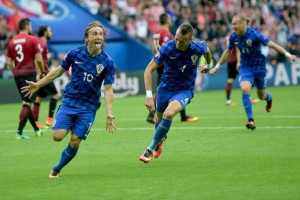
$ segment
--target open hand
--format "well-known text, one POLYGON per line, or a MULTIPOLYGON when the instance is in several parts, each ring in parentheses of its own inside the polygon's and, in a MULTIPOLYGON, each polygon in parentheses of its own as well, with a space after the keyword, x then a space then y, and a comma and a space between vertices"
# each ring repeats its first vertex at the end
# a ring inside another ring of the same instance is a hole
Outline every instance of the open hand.
POLYGON ((26 93, 25 96, 26 97, 30 96, 28 97, 31 98, 34 92, 35 94, 36 90, 37 92, 39 88, 37 84, 37 83, 31 81, 27 81, 26 79, 26 83, 28 83, 28 86, 25 86, 21 88, 21 92, 24 93, 26 93))

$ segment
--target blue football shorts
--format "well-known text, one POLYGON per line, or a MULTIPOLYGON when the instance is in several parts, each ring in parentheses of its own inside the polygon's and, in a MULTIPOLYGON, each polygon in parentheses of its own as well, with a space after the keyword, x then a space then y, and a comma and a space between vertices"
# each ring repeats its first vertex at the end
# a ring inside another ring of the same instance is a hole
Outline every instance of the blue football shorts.
POLYGON ((194 95, 194 92, 191 90, 185 90, 172 92, 166 91, 164 91, 160 89, 159 88, 157 92, 156 107, 156 111, 162 113, 165 111, 168 106, 169 102, 176 100, 181 104, 183 110, 188 104, 189 104, 194 95))
POLYGON ((90 112, 86 110, 83 110, 83 109, 62 104, 58 109, 56 114, 55 117, 55 121, 53 125, 52 130, 64 129, 69 131, 70 129, 73 134, 84 140, 86 139, 94 122, 96 114, 95 112, 90 112))
POLYGON ((253 68, 245 67, 240 67, 239 72, 239 82, 247 81, 251 83, 252 85, 257 87, 258 89, 262 90, 266 89, 267 83, 267 81, 266 76, 267 72, 265 67, 256 67, 258 68, 252 67, 253 68))

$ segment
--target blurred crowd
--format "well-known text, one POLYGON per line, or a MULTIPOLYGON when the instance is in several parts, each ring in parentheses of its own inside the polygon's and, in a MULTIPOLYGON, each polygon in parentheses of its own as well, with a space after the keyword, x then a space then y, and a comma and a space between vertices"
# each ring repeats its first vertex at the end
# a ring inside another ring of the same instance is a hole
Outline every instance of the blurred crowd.
MULTIPOLYGON (((292 54, 300 56, 300 0, 72 0, 85 8, 95 15, 100 15, 105 18, 114 26, 140 41, 146 43, 152 49, 152 36, 159 28, 159 16, 163 13, 168 13, 171 17, 173 26, 171 32, 173 33, 181 23, 188 22, 192 24, 195 29, 195 39, 206 40, 213 54, 214 61, 218 61, 226 45, 226 41, 231 29, 231 17, 237 14, 243 14, 247 16, 251 19, 251 26, 255 27, 265 34, 268 38, 284 47, 292 54)), ((17 33, 18 29, 17 23, 21 17, 16 9, 6 19, 0 12, 0 76, 5 78, 11 76, 6 67, 5 52, 7 44, 10 38, 17 33)), ((274 51, 267 48, 263 48, 263 52, 267 56, 271 63, 281 62, 286 60, 285 55, 279 55, 274 51)))
MULTIPOLYGON (((192 24, 195 29, 195 38, 207 41, 213 53, 213 57, 215 61, 219 59, 226 45, 226 37, 230 33, 232 16, 239 14, 243 14, 251 19, 251 26, 255 27, 265 34, 268 38, 286 48, 291 54, 300 55, 300 0, 74 0, 84 7, 89 10, 92 14, 101 15, 107 19, 113 26, 125 31, 131 36, 147 44, 152 48, 151 36, 159 29, 159 15, 165 12, 170 15, 173 23, 172 30, 173 35, 179 25, 184 22, 188 22, 192 24)), ((286 59, 284 55, 279 55, 274 51, 264 48, 263 51, 270 61, 272 63, 280 62, 286 59)))

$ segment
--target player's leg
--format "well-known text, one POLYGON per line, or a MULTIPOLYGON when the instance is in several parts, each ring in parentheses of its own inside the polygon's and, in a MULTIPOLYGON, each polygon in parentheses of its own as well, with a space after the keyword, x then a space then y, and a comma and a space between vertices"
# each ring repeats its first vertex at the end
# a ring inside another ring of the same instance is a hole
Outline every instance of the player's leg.
POLYGON ((266 90, 267 81, 266 76, 266 71, 260 71, 262 72, 257 72, 255 78, 255 82, 257 89, 257 93, 258 97, 262 100, 265 100, 267 102, 266 106, 266 110, 267 112, 271 112, 272 106, 272 96, 270 92, 266 90))
POLYGON ((49 105, 49 109, 48 116, 46 122, 46 123, 49 127, 51 125, 52 127, 54 119, 55 118, 53 118, 57 103, 59 99, 59 95, 57 94, 55 94, 55 96, 54 94, 50 100, 49 105))
POLYGON ((35 77, 33 76, 23 76, 25 77, 21 77, 15 78, 15 82, 16 82, 18 90, 22 99, 22 107, 19 116, 19 122, 17 134, 16 133, 15 139, 27 139, 31 138, 22 133, 24 128, 25 127, 28 120, 28 118, 33 127, 36 134, 36 136, 41 136, 42 134, 38 127, 35 124, 34 116, 33 115, 31 109, 31 102, 33 102, 35 98, 35 95, 33 95, 30 99, 29 97, 25 97, 25 94, 22 93, 20 88, 27 85, 26 80, 33 81, 35 81, 35 77))
POLYGON ((49 109, 48 116, 46 121, 46 125, 51 126, 53 125, 53 119, 55 118, 53 118, 57 103, 60 97, 60 95, 59 95, 57 90, 54 84, 55 83, 52 83, 48 84, 46 88, 47 90, 48 95, 51 95, 51 98, 49 104, 49 109))
POLYGON ((191 91, 183 91, 173 96, 173 94, 171 93, 159 92, 158 98, 157 101, 157 110, 158 116, 162 114, 163 112, 162 117, 158 117, 158 121, 156 130, 153 138, 151 143, 150 144, 147 148, 145 152, 141 155, 140 160, 146 163, 150 162, 154 152, 156 154, 155 157, 158 158, 162 150, 162 144, 165 140, 172 123, 172 119, 176 116, 176 114, 186 107, 193 95, 191 91))
POLYGON ((40 128, 42 129, 46 129, 50 127, 44 125, 38 120, 39 116, 40 105, 43 99, 43 97, 39 96, 40 93, 38 92, 38 96, 37 96, 35 101, 34 104, 33 109, 33 113, 35 120, 36 125, 40 128))
POLYGON ((225 88, 226 100, 226 105, 229 106, 234 106, 237 104, 233 102, 232 103, 231 97, 232 85, 238 73, 238 71, 236 69, 236 64, 237 66, 236 62, 232 63, 229 63, 227 67, 227 73, 228 77, 225 88))
POLYGON ((172 120, 174 117, 182 108, 181 104, 177 101, 176 100, 170 102, 167 108, 163 114, 162 120, 157 124, 157 127, 153 138, 151 143, 150 144, 147 148, 145 152, 141 155, 140 160, 146 163, 150 162, 155 150, 157 151, 155 157, 158 158, 162 150, 162 143, 165 139, 168 132, 171 126, 172 122, 172 120), (158 148, 161 142, 161 145, 159 149, 158 148), (157 155, 158 152, 159 155, 157 155))
POLYGON ((263 90, 257 89, 257 94, 259 98, 266 101, 267 102, 266 107, 266 112, 271 112, 273 99, 272 100, 272 96, 270 92, 266 90, 263 90))
POLYGON ((19 116, 19 123, 17 133, 15 137, 15 139, 29 139, 30 137, 24 134, 23 131, 24 128, 28 120, 30 111, 30 104, 28 102, 24 102, 24 100, 22 106, 19 116))
POLYGON ((255 129, 254 118, 253 116, 252 105, 250 98, 250 93, 252 85, 251 83, 247 81, 244 81, 240 83, 240 87, 242 91, 242 98, 244 109, 246 113, 248 119, 248 123, 247 121, 246 126, 247 128, 252 130, 255 129))
POLYGON ((240 78, 239 76, 240 87, 242 91, 242 100, 244 108, 245 111, 248 119, 248 121, 246 124, 246 128, 253 130, 256 128, 254 121, 253 113, 252 108, 252 104, 250 99, 250 95, 251 89, 254 84, 254 74, 251 68, 245 68, 240 67, 240 78))
MULTIPOLYGON (((157 118, 155 126, 155 135, 158 129, 158 128, 162 122, 162 119, 163 113, 166 109, 168 107, 169 99, 172 97, 173 93, 166 92, 162 91, 158 91, 157 93, 156 106, 156 110, 157 118)), ((153 153, 154 151, 161 141, 155 141, 153 137, 151 144, 148 146, 152 146, 151 149, 147 148, 144 153, 140 156, 140 160, 146 163, 150 162, 151 158, 153 157, 153 153), (156 147, 153 147, 154 146, 156 147)))
POLYGON ((55 178, 60 176, 60 172, 64 166, 66 166, 76 155, 78 151, 81 140, 85 140, 90 132, 91 127, 94 122, 95 117, 95 113, 87 112, 82 113, 75 110, 67 110, 60 107, 57 113, 54 125, 53 124, 53 129, 55 129, 52 134, 55 141, 60 141, 64 138, 67 133, 67 130, 71 130, 72 134, 71 133, 71 138, 67 147, 63 151, 59 163, 53 167, 50 173, 49 178, 55 178))
POLYGON ((188 116, 186 114, 186 109, 182 109, 180 112, 181 120, 183 122, 195 122, 199 120, 199 118, 198 117, 188 116))
POLYGON ((56 178, 60 176, 60 172, 62 168, 68 164, 76 155, 78 151, 81 140, 77 135, 73 134, 71 134, 71 138, 68 145, 62 152, 60 160, 58 164, 54 166, 49 175, 49 178, 56 178))

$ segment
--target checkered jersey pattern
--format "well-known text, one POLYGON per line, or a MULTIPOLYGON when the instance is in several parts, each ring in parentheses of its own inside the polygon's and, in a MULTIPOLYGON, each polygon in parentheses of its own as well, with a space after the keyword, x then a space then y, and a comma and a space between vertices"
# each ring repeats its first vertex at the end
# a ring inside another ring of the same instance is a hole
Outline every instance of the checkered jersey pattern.
POLYGON ((61 62, 61 66, 67 71, 71 66, 71 71, 72 77, 70 82, 66 85, 62 103, 70 106, 83 108, 81 109, 85 110, 94 111, 98 110, 101 104, 100 100, 101 94, 101 86, 104 80, 104 84, 113 84, 115 77, 115 67, 114 62, 110 56, 103 51, 102 53, 94 57, 89 54, 85 45, 76 49, 71 50, 65 57, 61 62))
POLYGON ((207 44, 202 41, 191 41, 189 46, 187 50, 183 52, 177 49, 175 44, 175 40, 171 40, 161 47, 159 52, 155 55, 153 59, 156 63, 160 65, 160 64, 164 63, 164 69, 162 77, 158 88, 167 91, 193 90, 194 90, 195 82, 199 60, 202 55, 206 53, 207 48, 207 44))
POLYGON ((236 45, 239 49, 241 53, 241 62, 240 67, 265 67, 266 63, 266 59, 261 50, 261 45, 262 45, 266 46, 269 42, 270 40, 256 29, 252 27, 248 27, 245 34, 241 36, 235 33, 235 32, 230 35, 229 44, 228 48, 231 49, 236 45))

